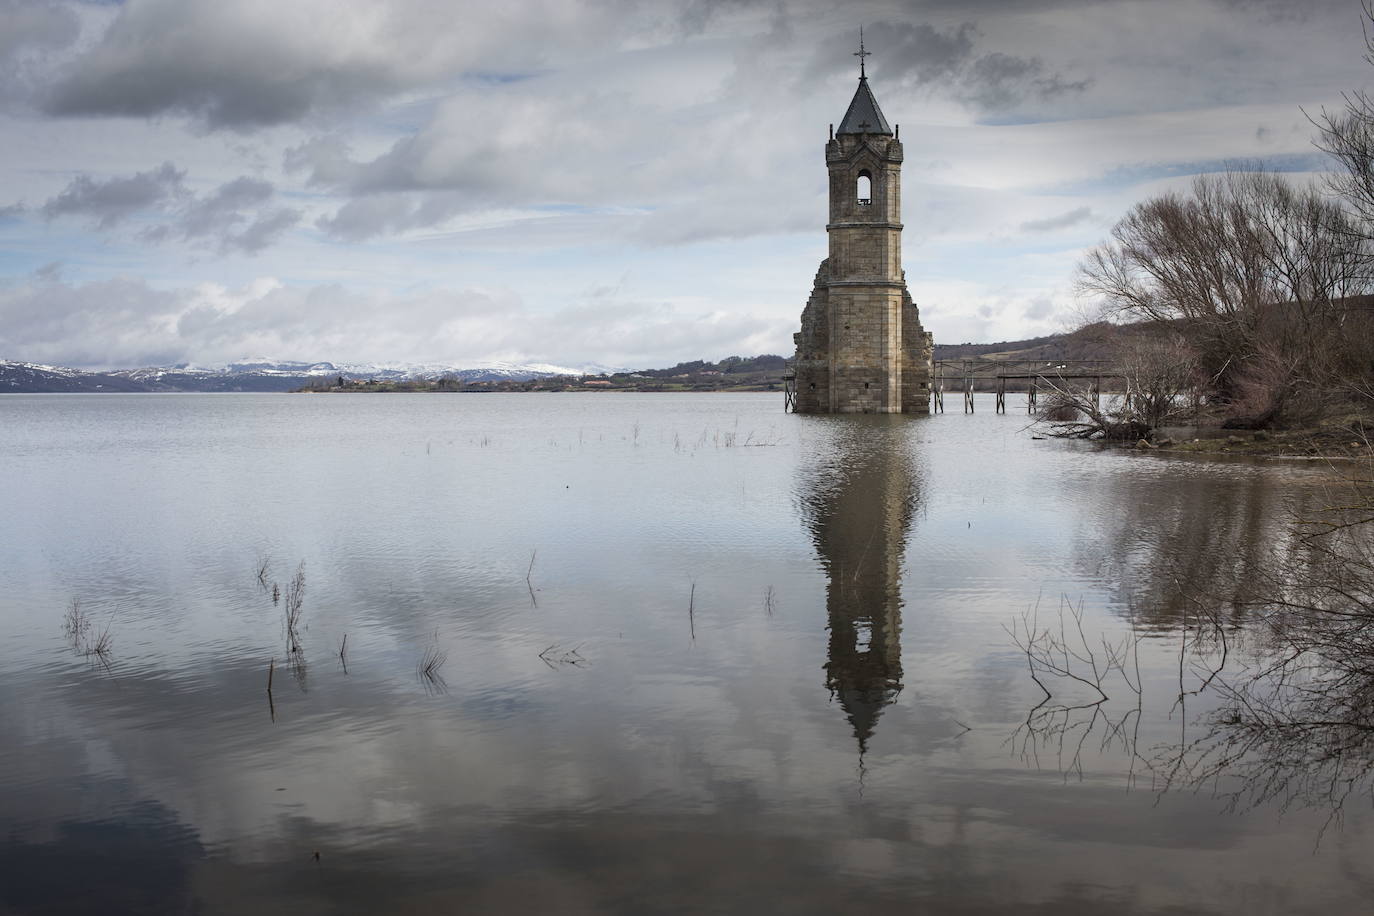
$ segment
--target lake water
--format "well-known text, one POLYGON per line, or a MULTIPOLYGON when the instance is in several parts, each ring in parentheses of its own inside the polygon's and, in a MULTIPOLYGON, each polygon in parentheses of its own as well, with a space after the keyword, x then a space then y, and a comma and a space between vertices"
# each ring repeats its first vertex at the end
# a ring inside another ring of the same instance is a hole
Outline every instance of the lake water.
MULTIPOLYGON (((690 913, 1369 913, 1374 895, 1374 820, 1362 795, 1335 824, 1321 805, 1226 805, 1226 781, 1163 788, 1159 754, 1190 739, 1215 701, 1206 689, 1178 707, 1180 649, 1205 591, 1261 565, 1290 518, 1326 500, 1330 472, 1313 465, 1184 459, 1032 439, 1024 413, 951 413, 930 418, 787 416, 778 395, 594 395, 72 395, 0 397, 0 696, 0 913, 374 913, 393 912, 690 913), (1105 701, 1058 681, 1048 708, 1019 647, 1027 614, 1077 639, 1070 606, 1082 612, 1085 646, 1129 645, 1142 682, 1139 697, 1114 674, 1105 701), (111 644, 104 655, 85 655, 62 629, 73 600, 111 644), (282 606, 298 568, 305 583, 293 653, 282 606)), ((1185 689, 1200 686, 1190 656, 1185 689)))

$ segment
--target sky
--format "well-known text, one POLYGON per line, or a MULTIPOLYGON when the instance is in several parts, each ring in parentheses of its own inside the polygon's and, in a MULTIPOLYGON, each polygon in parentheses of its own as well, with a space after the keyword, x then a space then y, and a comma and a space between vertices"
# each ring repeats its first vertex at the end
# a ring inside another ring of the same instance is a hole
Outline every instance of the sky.
POLYGON ((857 29, 864 28, 870 86, 903 140, 903 259, 909 288, 938 343, 1008 341, 1073 328, 1093 307, 1075 293, 1075 266, 1133 204, 1235 163, 1260 162, 1299 181, 1318 181, 1330 162, 1314 145, 1311 118, 1341 106, 1343 92, 1374 88, 1358 0, 511 0, 502 4, 437 0, 0 0, 0 358, 88 368, 220 364, 250 358, 348 363, 474 365, 496 361, 641 368, 759 353, 787 354, 826 243, 825 141, 857 87, 857 29))

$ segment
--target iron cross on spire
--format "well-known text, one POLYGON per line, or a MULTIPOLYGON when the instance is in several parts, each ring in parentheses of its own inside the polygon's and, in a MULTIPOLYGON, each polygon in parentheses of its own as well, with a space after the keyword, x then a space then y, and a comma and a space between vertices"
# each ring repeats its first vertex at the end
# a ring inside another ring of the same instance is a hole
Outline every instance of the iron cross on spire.
POLYGON ((860 46, 859 51, 853 53, 860 58, 861 74, 861 79, 866 79, 865 66, 865 57, 871 56, 871 52, 867 52, 864 47, 863 32, 862 26, 860 29, 860 46))

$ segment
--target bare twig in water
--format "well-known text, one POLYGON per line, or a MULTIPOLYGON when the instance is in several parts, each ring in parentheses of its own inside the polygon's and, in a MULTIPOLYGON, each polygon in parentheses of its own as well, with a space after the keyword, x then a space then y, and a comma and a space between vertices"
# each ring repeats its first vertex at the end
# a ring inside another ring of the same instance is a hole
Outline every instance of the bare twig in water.
POLYGON ((280 598, 280 590, 278 584, 274 582, 272 585, 272 601, 274 605, 278 603, 280 598))
POLYGON ((447 653, 436 645, 427 648, 423 654, 419 666, 420 673, 427 678, 437 676, 447 659, 447 653))
POLYGON ((764 605, 768 616, 772 617, 775 604, 774 593, 774 588, 771 584, 766 587, 764 595, 764 605))
POLYGON ((88 635, 91 627, 89 616, 83 607, 79 598, 73 596, 63 617, 63 629, 74 649, 80 650, 88 635))
POLYGON ((63 629, 73 649, 86 657, 95 659, 108 669, 109 656, 112 646, 111 630, 114 618, 112 614, 104 629, 93 635, 93 621, 79 599, 73 597, 63 618, 63 629))
POLYGON ((274 658, 269 661, 269 672, 267 682, 267 692, 270 696, 272 692, 275 663, 275 659, 274 658))
POLYGON ((106 626, 95 639, 89 642, 85 648, 85 654, 89 656, 95 656, 104 661, 109 654, 112 643, 110 632, 113 621, 113 614, 106 626))
POLYGON ((537 602, 531 580, 532 572, 537 554, 537 550, 532 550, 526 577, 527 588, 529 592, 533 606, 537 607, 537 602))
POLYGON ((268 578, 271 562, 271 558, 265 555, 260 557, 256 577, 260 586, 265 589, 268 587, 268 578))
POLYGON ((299 629, 303 614, 303 604, 305 588, 304 561, 301 561, 296 572, 286 588, 284 606, 286 632, 290 650, 293 654, 299 652, 299 629))
POLYGON ((416 667, 417 677, 425 687, 426 691, 432 693, 443 693, 447 691, 447 684, 441 674, 441 670, 446 662, 448 655, 438 644, 436 631, 433 643, 425 649, 416 667))
POLYGON ((694 610, 694 604, 695 582, 692 582, 689 597, 689 628, 692 642, 695 643, 694 610))
POLYGON ((1117 743, 1132 759, 1128 780, 1133 780, 1138 757, 1136 735, 1139 728, 1143 702, 1138 659, 1140 636, 1127 633, 1117 645, 1101 636, 1100 648, 1093 645, 1084 630, 1082 606, 1075 608, 1071 602, 1061 599, 1057 627, 1041 627, 1038 618, 1038 603, 1007 631, 1026 658, 1029 675, 1044 695, 1008 740, 1025 759, 1038 765, 1040 749, 1054 749, 1063 776, 1083 778, 1083 751, 1090 737, 1097 733, 1101 751, 1117 743), (1113 711, 1106 689, 1112 679, 1119 679, 1135 697, 1134 705, 1113 711), (1133 680, 1128 664, 1136 670, 1133 680), (1092 693, 1082 697, 1084 689, 1092 693))
POLYGON ((342 640, 339 655, 344 674, 347 675, 347 633, 344 633, 342 640))
POLYGON ((586 663, 586 659, 579 653, 582 643, 570 649, 556 643, 550 645, 537 656, 551 669, 562 666, 583 667, 586 663))

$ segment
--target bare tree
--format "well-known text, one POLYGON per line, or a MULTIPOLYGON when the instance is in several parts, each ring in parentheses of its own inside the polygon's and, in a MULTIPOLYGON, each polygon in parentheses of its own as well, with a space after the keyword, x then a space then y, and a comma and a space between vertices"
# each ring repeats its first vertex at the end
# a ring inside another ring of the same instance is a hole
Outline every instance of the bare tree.
POLYGON ((1119 337, 1110 349, 1125 386, 1124 397, 1111 399, 1104 405, 1090 392, 1060 384, 1049 378, 1042 380, 1052 388, 1040 417, 1050 434, 1059 437, 1134 441, 1148 436, 1161 426, 1182 422, 1196 411, 1200 382, 1197 356, 1184 337, 1172 328, 1159 334, 1119 337))
POLYGON ((1263 427, 1282 420, 1299 393, 1329 387, 1343 366, 1349 298, 1366 291, 1369 242, 1358 234, 1350 214, 1311 185, 1295 186, 1283 177, 1257 168, 1197 177, 1188 195, 1169 193, 1138 204, 1113 228, 1111 240, 1090 252, 1080 267, 1079 290, 1098 299, 1107 317, 1151 321, 1183 335, 1205 373, 1210 398, 1244 415, 1250 426, 1263 427))
MULTIPOLYGON (((1319 132, 1317 145, 1339 163, 1343 171, 1330 174, 1329 187, 1345 200, 1357 218, 1354 228, 1367 238, 1370 234, 1370 228, 1374 223, 1374 98, 1362 90, 1344 94, 1345 104, 1343 111, 1323 113, 1313 120, 1319 132)), ((1362 0, 1366 53, 1365 60, 1374 66, 1374 0, 1362 0)))

